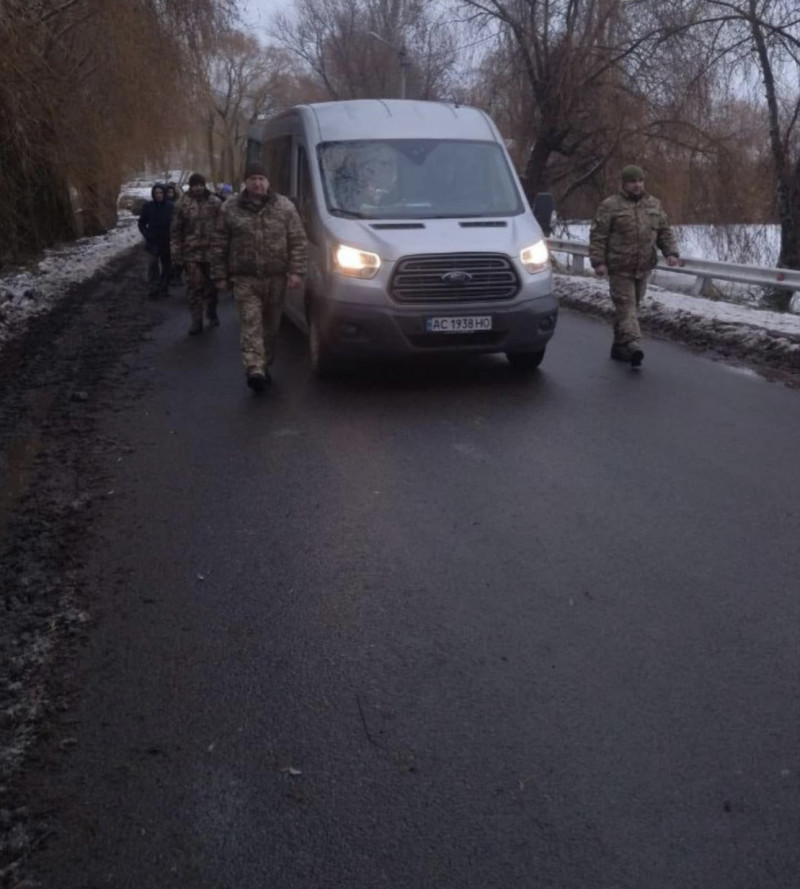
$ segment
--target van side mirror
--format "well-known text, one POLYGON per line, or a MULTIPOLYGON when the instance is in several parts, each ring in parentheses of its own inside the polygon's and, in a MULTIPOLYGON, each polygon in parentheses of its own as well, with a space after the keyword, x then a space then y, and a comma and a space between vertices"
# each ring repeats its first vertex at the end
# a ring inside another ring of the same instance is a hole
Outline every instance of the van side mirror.
POLYGON ((550 237, 554 231, 556 217, 555 202, 552 194, 545 192, 535 194, 533 205, 533 213, 545 237, 550 237))

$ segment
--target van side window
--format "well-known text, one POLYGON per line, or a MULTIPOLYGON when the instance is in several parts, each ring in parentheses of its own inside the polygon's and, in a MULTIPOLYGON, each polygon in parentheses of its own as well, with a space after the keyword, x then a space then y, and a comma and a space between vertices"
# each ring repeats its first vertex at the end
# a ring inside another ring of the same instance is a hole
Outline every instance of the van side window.
POLYGON ((304 146, 298 145, 297 188, 297 204, 298 210, 307 232, 310 233, 311 211, 311 185, 309 164, 307 154, 304 146))
POLYGON ((291 136, 285 136, 272 140, 268 144, 269 156, 266 164, 269 177, 272 187, 280 194, 287 196, 292 195, 291 178, 291 162, 292 140, 291 136))
POLYGON ((291 158, 292 140, 290 135, 273 139, 264 142, 262 152, 263 162, 266 168, 271 187, 277 192, 286 196, 291 196, 291 158))
POLYGON ((246 153, 246 164, 256 161, 260 162, 264 162, 264 147, 259 141, 252 139, 248 139, 246 153))

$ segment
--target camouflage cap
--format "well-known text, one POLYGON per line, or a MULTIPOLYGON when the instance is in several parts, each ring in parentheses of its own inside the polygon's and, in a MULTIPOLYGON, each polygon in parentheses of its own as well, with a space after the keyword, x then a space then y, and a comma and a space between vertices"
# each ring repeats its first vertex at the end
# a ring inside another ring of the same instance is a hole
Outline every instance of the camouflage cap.
POLYGON ((643 181, 645 177, 643 169, 637 165, 626 165, 621 172, 621 180, 623 183, 637 181, 643 181))

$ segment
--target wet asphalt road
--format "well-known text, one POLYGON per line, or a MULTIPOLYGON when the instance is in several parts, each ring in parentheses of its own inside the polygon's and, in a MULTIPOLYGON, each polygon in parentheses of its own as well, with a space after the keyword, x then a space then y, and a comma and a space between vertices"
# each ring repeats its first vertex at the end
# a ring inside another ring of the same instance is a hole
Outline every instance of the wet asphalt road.
POLYGON ((95 529, 102 540, 88 563, 97 591, 94 628, 79 671, 83 690, 70 731, 78 740, 50 785, 61 813, 61 831, 36 858, 42 885, 60 889, 172 887, 179 889, 359 889, 427 887, 454 889, 747 889, 800 886, 800 533, 800 393, 661 342, 650 342, 642 374, 608 362, 608 326, 565 312, 540 374, 525 382, 514 377, 499 357, 411 370, 369 367, 352 378, 322 385, 309 377, 304 339, 285 328, 273 391, 259 400, 243 386, 233 305, 225 303, 222 328, 195 341, 184 337, 188 319, 174 296, 130 378, 150 387, 148 396, 101 419, 101 431, 133 449, 107 459, 114 491, 95 529))

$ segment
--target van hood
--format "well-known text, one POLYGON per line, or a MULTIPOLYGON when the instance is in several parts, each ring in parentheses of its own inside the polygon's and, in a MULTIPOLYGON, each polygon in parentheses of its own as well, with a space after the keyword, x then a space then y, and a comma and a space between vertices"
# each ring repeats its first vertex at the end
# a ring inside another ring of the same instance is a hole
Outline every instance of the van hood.
POLYGON ((382 219, 372 220, 337 220, 336 231, 342 242, 350 246, 375 252, 385 261, 394 262, 405 256, 418 254, 459 253, 466 252, 499 253, 517 258, 520 250, 542 239, 543 235, 532 214, 525 213, 514 217, 399 220, 382 219))

